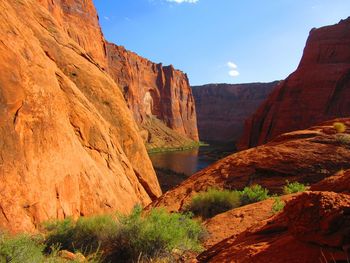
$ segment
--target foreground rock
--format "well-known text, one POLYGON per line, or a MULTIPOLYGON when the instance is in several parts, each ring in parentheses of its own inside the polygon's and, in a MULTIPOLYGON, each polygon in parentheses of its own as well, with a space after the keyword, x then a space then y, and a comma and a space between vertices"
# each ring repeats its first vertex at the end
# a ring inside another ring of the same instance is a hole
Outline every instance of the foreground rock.
POLYGON ((254 148, 233 154, 223 159, 192 176, 177 187, 167 192, 151 204, 154 207, 162 206, 171 211, 177 211, 182 210, 191 199, 194 194, 212 188, 240 189, 253 184, 259 184, 267 188, 273 193, 281 193, 282 187, 286 184, 286 180, 292 181, 297 181, 306 184, 312 184, 320 181, 336 173, 340 170, 350 168, 350 119, 343 119, 339 120, 347 125, 347 131, 343 134, 337 134, 333 126, 334 121, 330 121, 308 129, 284 134, 267 144, 254 148), (348 138, 348 140, 344 140, 340 138, 348 138))
POLYGON ((242 140, 240 142, 239 147, 243 149, 263 144, 283 133, 299 129, 303 129, 320 122, 334 118, 345 117, 350 116, 350 109, 349 105, 350 97, 350 17, 335 25, 311 30, 301 61, 296 71, 292 74, 276 88, 267 100, 247 123, 242 140))
MULTIPOLYGON (((274 216, 273 207, 275 200, 271 198, 261 202, 255 203, 237 208, 224 213, 218 215, 205 221, 203 224, 208 232, 208 236, 205 240, 204 245, 207 249, 218 243, 228 238, 233 238, 237 237, 248 229, 254 226, 258 223, 268 219, 274 216)), ((281 197, 281 202, 285 202, 290 200, 293 195, 289 195, 281 197)))
POLYGON ((302 263, 321 262, 347 262, 350 245, 350 200, 349 195, 332 193, 333 192, 309 192, 297 196, 285 206, 284 212, 271 219, 261 221, 238 236, 233 236, 215 245, 197 257, 199 262, 262 262, 298 262, 302 263))
POLYGON ((201 141, 222 142, 236 142, 242 135, 245 120, 251 116, 269 95, 278 82, 272 82, 270 83, 229 84, 211 84, 200 86, 196 86, 192 87, 193 94, 195 99, 199 133, 201 141))
MULTIPOLYGON (((137 203, 147 204, 162 193, 136 124, 117 85, 102 69, 99 62, 93 58, 100 56, 94 52, 95 45, 89 41, 78 41, 71 33, 69 24, 73 19, 59 21, 46 9, 33 0, 24 0, 18 1, 6 0, 0 2, 0 34, 3 38, 0 42, 0 132, 1 136, 0 149, 0 227, 15 231, 33 231, 41 222, 51 218, 60 219, 69 216, 78 216, 113 211, 128 212, 137 203), (91 51, 91 56, 83 47, 91 51)), ((89 1, 72 1, 72 5, 49 9, 55 14, 61 10, 80 13, 87 8, 86 17, 96 15, 91 11, 89 1)), ((58 1, 48 1, 56 5, 58 1)), ((61 1, 62 5, 70 1, 61 1)), ((97 28, 92 27, 92 33, 97 28)))

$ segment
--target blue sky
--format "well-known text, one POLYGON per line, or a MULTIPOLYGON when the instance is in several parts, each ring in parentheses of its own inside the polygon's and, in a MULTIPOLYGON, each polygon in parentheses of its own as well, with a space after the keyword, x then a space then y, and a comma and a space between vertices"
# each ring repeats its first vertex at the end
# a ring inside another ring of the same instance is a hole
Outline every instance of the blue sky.
POLYGON ((166 65, 172 64, 177 68, 187 73, 192 85, 211 83, 244 83, 260 81, 264 82, 283 79, 295 70, 300 60, 305 43, 310 30, 314 27, 319 27, 336 23, 350 15, 350 0, 94 0, 100 19, 102 29, 107 40, 123 46, 157 63, 161 62, 166 65))

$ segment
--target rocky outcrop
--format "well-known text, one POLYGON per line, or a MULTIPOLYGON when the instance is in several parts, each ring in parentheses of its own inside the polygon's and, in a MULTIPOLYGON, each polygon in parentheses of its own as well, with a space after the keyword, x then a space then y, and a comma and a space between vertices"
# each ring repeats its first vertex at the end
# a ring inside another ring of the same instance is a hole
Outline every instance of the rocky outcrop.
POLYGON ((157 127, 157 121, 152 121, 152 119, 161 120, 166 126, 175 131, 183 137, 198 141, 198 135, 194 100, 187 76, 187 75, 178 70, 174 70, 173 66, 164 66, 161 64, 156 64, 129 51, 122 47, 107 42, 107 50, 110 74, 122 90, 129 107, 132 111, 135 119, 141 127, 148 131, 148 135, 146 141, 150 142, 152 136, 157 136, 157 134, 151 130, 145 124, 151 122, 153 126, 157 127))
POLYGON ((269 262, 298 262, 302 263, 321 262, 346 262, 349 256, 350 240, 350 200, 348 195, 329 192, 307 192, 295 197, 295 199, 287 203, 283 213, 279 214, 271 219, 265 220, 258 222, 254 226, 237 236, 233 236, 224 240, 213 246, 197 257, 199 262, 262 262, 260 263, 269 262))
MULTIPOLYGON (((15 231, 33 231, 43 221, 50 219, 61 219, 68 216, 76 216, 113 211, 127 212, 137 203, 147 204, 162 193, 136 124, 124 100, 123 95, 111 77, 104 72, 95 58, 99 57, 94 51, 93 41, 77 41, 70 26, 65 26, 35 0, 0 1, 0 34, 2 38, 0 42, 0 135, 0 227, 15 231), (89 49, 90 55, 84 48, 89 49)), ((76 12, 80 14, 81 7, 93 8, 90 1, 73 1, 72 6, 66 1, 61 1, 62 7, 50 11, 54 13, 76 12)), ((85 31, 76 24, 77 30, 85 31)), ((90 22, 84 20, 88 29, 90 22)), ((50 5, 59 1, 49 1, 50 5)))
POLYGON ((203 141, 218 142, 236 142, 241 136, 243 131, 245 120, 249 118, 266 99, 278 82, 272 82, 270 83, 231 84, 211 84, 200 86, 194 86, 192 89, 196 104, 196 108, 198 127, 200 139, 203 141))
POLYGON ((335 25, 311 30, 304 52, 303 56, 297 70, 278 86, 263 105, 258 110, 251 119, 247 122, 243 137, 240 142, 240 148, 247 148, 262 144, 285 132, 301 129, 329 119, 350 116, 350 17, 335 25))
POLYGON ((240 189, 253 184, 259 184, 269 189, 271 193, 281 193, 287 179, 291 182, 298 181, 305 184, 313 184, 322 180, 336 173, 340 170, 350 168, 350 119, 339 119, 323 123, 306 130, 302 130, 284 134, 267 144, 261 146, 236 153, 225 158, 197 173, 192 176, 177 187, 167 192, 151 204, 152 207, 165 207, 170 211, 176 211, 183 210, 190 201, 193 195, 201 191, 205 191, 209 188, 240 189), (342 134, 337 134, 333 126, 334 121, 342 121, 347 127, 346 133, 342 134))

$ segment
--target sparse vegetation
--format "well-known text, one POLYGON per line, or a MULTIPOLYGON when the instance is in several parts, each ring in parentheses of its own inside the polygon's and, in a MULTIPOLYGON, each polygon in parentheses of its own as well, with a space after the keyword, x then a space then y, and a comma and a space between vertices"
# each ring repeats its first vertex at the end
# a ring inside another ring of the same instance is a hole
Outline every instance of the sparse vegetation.
POLYGON ((246 186, 242 192, 241 190, 241 201, 242 205, 245 205, 257 202, 262 201, 269 198, 269 191, 265 188, 259 185, 252 185, 254 186, 247 187, 246 186))
POLYGON ((243 191, 239 191, 235 190, 234 191, 226 190, 210 189, 206 192, 199 193, 193 197, 190 204, 188 205, 187 210, 191 211, 196 215, 205 218, 209 218, 214 216, 220 213, 245 205, 252 203, 261 201, 269 198, 268 190, 264 188, 259 185, 254 185, 250 187, 245 187, 243 191))
POLYGON ((160 255, 168 255, 175 249, 183 252, 188 251, 201 251, 200 238, 204 232, 200 224, 192 219, 189 214, 182 214, 176 213, 170 214, 164 210, 156 209, 152 210, 147 214, 143 216, 141 207, 137 206, 129 216, 119 215, 117 217, 109 216, 98 216, 90 218, 82 218, 75 222, 71 220, 67 220, 50 224, 48 228, 48 238, 46 243, 47 249, 56 243, 60 244, 63 249, 73 250, 78 249, 86 255, 99 251, 105 256, 106 261, 119 262, 130 262, 157 257, 160 255))
POLYGON ((275 197, 274 199, 274 203, 272 207, 272 210, 273 214, 279 213, 280 212, 284 209, 285 205, 285 202, 280 199, 282 198, 278 197, 275 197))
POLYGON ((341 144, 346 145, 350 144, 350 135, 348 134, 337 134, 336 137, 336 141, 341 144))
POLYGON ((192 149, 197 148, 203 146, 208 146, 210 145, 204 142, 198 142, 192 141, 192 142, 179 147, 151 147, 153 148, 147 147, 148 148, 147 150, 149 154, 159 153, 166 152, 170 152, 183 151, 192 149))
POLYGON ((239 191, 234 191, 213 189, 209 189, 207 192, 203 192, 199 193, 192 198, 191 202, 187 208, 187 210, 191 211, 196 215, 205 218, 209 218, 221 213, 240 206, 241 204, 239 191))
POLYGON ((333 128, 338 132, 336 133, 344 133, 346 130, 346 125, 344 123, 340 122, 336 122, 333 124, 333 128))
POLYGON ((284 194, 291 194, 300 192, 304 192, 306 190, 306 186, 304 184, 297 182, 292 182, 292 183, 287 180, 286 183, 286 184, 283 188, 283 189, 284 194))

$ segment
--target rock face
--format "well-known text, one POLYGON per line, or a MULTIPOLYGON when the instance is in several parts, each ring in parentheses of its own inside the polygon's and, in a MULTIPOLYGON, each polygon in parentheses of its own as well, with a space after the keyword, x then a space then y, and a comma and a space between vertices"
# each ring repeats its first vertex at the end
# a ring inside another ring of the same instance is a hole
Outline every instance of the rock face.
MULTIPOLYGON (((129 107, 132 111, 135 119, 141 127, 148 131, 147 142, 151 142, 152 136, 157 136, 156 132, 149 129, 147 124, 151 122, 153 126, 158 127, 157 120, 161 120, 166 126, 175 131, 183 137, 198 141, 198 136, 196 116, 194 100, 187 76, 187 75, 178 70, 174 70, 173 66, 162 66, 162 64, 156 64, 131 52, 120 46, 117 46, 111 43, 107 43, 107 51, 110 74, 122 90, 129 107)), ((160 134, 167 134, 161 129, 157 129, 160 134)), ((167 136, 171 138, 174 136, 167 136)))
POLYGON ((347 262, 350 245, 350 200, 349 195, 326 192, 307 192, 295 197, 295 199, 287 203, 283 213, 279 214, 271 219, 258 222, 254 226, 237 236, 234 235, 213 246, 198 257, 198 262, 259 262, 263 263, 272 262, 294 262, 307 263, 324 261, 325 262, 347 262))
POLYGON ((210 84, 202 86, 194 86, 192 89, 196 104, 197 120, 200 139, 203 141, 220 142, 228 142, 232 141, 236 142, 242 135, 245 120, 249 118, 266 99, 278 82, 273 82, 271 83, 230 84, 210 84))
POLYGON ((340 170, 350 168, 350 119, 337 119, 339 120, 329 121, 309 129, 284 134, 267 144, 254 148, 236 153, 225 158, 197 173, 192 176, 177 187, 167 192, 150 205, 154 207, 165 207, 170 211, 176 211, 183 210, 195 193, 205 191, 209 188, 242 189, 246 186, 254 184, 259 184, 267 188, 273 193, 281 193, 287 179, 291 182, 297 181, 306 184, 312 184, 320 181, 336 173, 340 170), (336 121, 344 122, 347 127, 346 133, 338 135, 332 125, 336 121))
POLYGON ((96 10, 91 0, 37 0, 41 5, 48 9, 60 27, 65 32, 86 51, 86 54, 90 56, 104 68, 107 66, 107 59, 106 54, 105 41, 100 27, 96 10))
POLYGON ((0 136, 0 228, 6 228, 12 231, 33 231, 41 222, 52 218, 61 219, 68 216, 77 216, 118 210, 126 213, 137 203, 147 204, 162 193, 136 124, 126 104, 119 88, 108 74, 101 69, 99 58, 103 55, 103 50, 99 51, 93 40, 83 40, 78 33, 91 30, 91 34, 98 31, 95 22, 84 21, 86 27, 78 25, 71 27, 75 20, 72 16, 76 13, 80 14, 83 7, 90 11, 85 15, 97 19, 91 1, 48 1, 48 7, 43 0, 44 8, 36 0, 0 1, 0 34, 2 38, 0 42, 0 136), (58 19, 64 13, 62 20, 58 19))
POLYGON ((240 148, 247 148, 262 144, 274 138, 282 133, 294 130, 302 129, 320 122, 334 118, 341 117, 345 117, 350 115, 350 17, 335 25, 311 30, 304 52, 303 56, 297 70, 278 86, 263 105, 258 110, 251 119, 247 122, 243 137, 240 142, 240 148))

